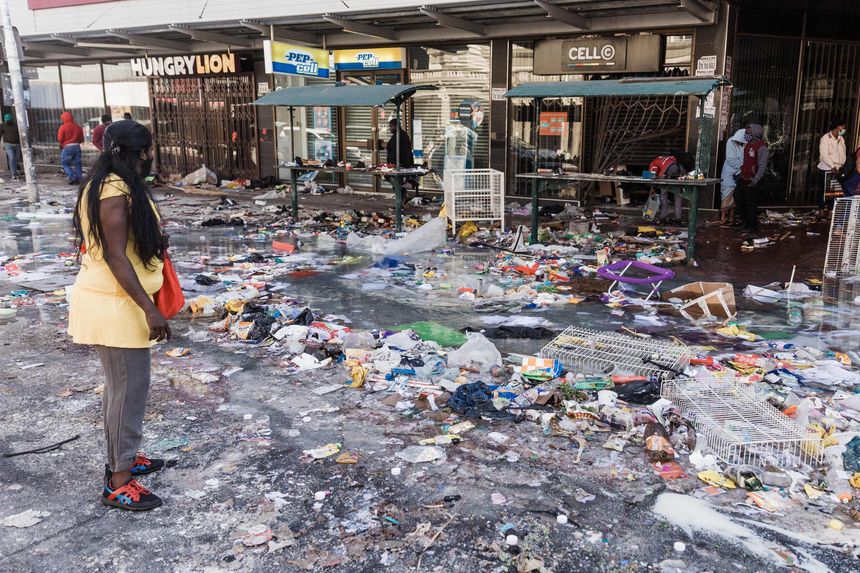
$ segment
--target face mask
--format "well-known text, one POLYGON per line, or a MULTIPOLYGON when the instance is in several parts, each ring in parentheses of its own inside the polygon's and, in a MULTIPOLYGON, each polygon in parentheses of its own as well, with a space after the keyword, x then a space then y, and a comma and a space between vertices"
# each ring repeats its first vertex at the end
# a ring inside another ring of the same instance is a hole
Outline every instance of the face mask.
POLYGON ((747 142, 749 142, 753 140, 753 135, 750 133, 745 133, 744 136, 744 140, 747 142))
POLYGON ((142 166, 142 177, 144 177, 148 176, 151 172, 152 165, 153 163, 153 159, 147 159, 143 161, 142 166))
POLYGON ((844 136, 843 137, 846 135, 846 131, 847 130, 843 129, 838 132, 839 137, 840 136, 844 136))

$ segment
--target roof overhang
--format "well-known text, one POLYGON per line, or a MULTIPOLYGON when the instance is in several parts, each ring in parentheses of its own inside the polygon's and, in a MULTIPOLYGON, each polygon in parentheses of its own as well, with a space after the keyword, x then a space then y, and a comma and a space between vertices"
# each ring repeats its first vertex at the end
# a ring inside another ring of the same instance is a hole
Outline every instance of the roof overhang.
MULTIPOLYGON (((166 13, 164 25, 136 27, 128 20, 120 28, 107 22, 105 30, 64 31, 61 40, 50 34, 24 36, 33 54, 50 56, 49 61, 91 61, 95 59, 121 59, 124 51, 137 56, 211 52, 221 50, 261 50, 264 39, 276 38, 330 49, 485 41, 493 38, 538 39, 586 34, 596 34, 681 31, 716 23, 719 2, 715 0, 473 0, 453 3, 399 6, 386 10, 352 10, 341 13, 258 18, 238 21, 170 22, 166 13), (99 47, 86 52, 66 53, 58 49, 58 44, 82 48, 81 44, 95 44, 99 47)), ((39 57, 27 57, 28 63, 39 61, 39 57)))
POLYGON ((542 99, 572 97, 636 97, 659 96, 692 96, 705 97, 717 87, 731 85, 725 77, 709 77, 684 79, 676 78, 657 79, 649 78, 628 78, 617 80, 574 81, 566 82, 540 82, 523 84, 510 89, 505 95, 509 98, 527 98, 542 99))
POLYGON ((423 90, 437 90, 437 86, 425 85, 410 85, 406 84, 361 86, 336 84, 332 86, 308 86, 283 88, 270 93, 255 101, 254 105, 266 106, 264 105, 298 107, 326 106, 333 107, 365 107, 382 106, 390 102, 397 104, 417 92, 423 90))

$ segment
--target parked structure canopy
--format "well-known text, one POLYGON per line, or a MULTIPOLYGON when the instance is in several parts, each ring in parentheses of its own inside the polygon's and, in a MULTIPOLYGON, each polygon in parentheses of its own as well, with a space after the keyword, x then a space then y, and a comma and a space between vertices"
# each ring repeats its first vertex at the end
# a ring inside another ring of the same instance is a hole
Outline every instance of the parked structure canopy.
POLYGON ((575 81, 565 82, 539 82, 522 84, 511 89, 505 94, 507 98, 542 98, 573 97, 674 96, 691 96, 704 97, 718 87, 731 84, 726 78, 713 77, 711 78, 672 79, 630 78, 618 80, 575 81))

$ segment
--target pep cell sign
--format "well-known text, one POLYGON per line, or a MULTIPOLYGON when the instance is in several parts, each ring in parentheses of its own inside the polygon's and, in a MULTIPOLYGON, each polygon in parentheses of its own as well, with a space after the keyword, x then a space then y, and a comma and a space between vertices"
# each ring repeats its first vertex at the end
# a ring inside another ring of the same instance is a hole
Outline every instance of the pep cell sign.
POLYGON ((276 73, 309 77, 329 78, 331 69, 329 52, 327 50, 295 45, 274 41, 264 41, 264 56, 267 73, 276 73))

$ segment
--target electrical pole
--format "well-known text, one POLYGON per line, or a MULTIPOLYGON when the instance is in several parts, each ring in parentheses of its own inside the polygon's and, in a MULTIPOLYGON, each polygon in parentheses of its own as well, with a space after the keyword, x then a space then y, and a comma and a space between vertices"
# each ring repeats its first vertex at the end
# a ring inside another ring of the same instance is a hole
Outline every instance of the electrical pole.
POLYGON ((2 26, 5 52, 10 77, 23 158, 24 173, 28 191, 28 200, 31 206, 35 206, 39 201, 39 193, 29 136, 28 121, 24 91, 19 48, 15 31, 12 24, 8 0, 0 0, 0 17, 2 17, 2 26))

